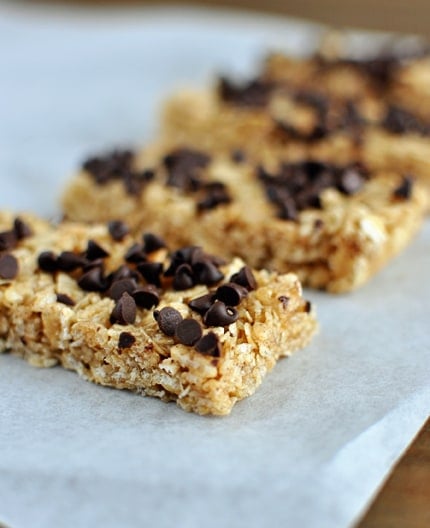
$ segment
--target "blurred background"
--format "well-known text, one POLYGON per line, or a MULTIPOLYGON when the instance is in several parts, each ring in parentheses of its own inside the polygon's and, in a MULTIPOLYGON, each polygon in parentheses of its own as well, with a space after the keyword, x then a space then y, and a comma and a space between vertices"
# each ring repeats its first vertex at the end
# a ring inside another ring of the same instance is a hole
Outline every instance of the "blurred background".
POLYGON ((430 37, 430 0, 424 0, 285 0, 191 0, 184 2, 150 2, 143 0, 98 0, 78 0, 67 2, 63 0, 62 3, 76 4, 109 5, 116 5, 120 6, 141 4, 158 6, 177 5, 199 5, 231 7, 265 11, 307 18, 317 21, 339 26, 351 26, 372 29, 418 33, 430 37))

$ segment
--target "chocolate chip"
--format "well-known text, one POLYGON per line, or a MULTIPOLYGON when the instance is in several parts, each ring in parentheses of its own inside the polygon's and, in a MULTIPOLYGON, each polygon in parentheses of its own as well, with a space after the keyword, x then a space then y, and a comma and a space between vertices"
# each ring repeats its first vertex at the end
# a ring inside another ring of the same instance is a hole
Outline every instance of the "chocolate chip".
POLYGON ((69 272, 73 271, 81 267, 83 267, 87 264, 87 260, 83 256, 70 251, 64 251, 58 256, 56 264, 58 270, 69 272))
POLYGON ((246 161, 246 156, 243 150, 238 149, 234 149, 231 154, 231 158, 234 163, 240 164, 246 161))
POLYGON ((14 223, 13 228, 17 239, 20 240, 27 237, 31 236, 33 234, 32 230, 21 218, 17 217, 16 217, 14 221, 14 223))
POLYGON ((231 202, 231 198, 227 190, 225 185, 221 182, 211 182, 210 184, 206 184, 203 188, 202 192, 203 196, 197 203, 197 211, 211 210, 223 204, 227 204, 231 202))
POLYGON ((157 322, 160 329, 164 334, 171 337, 175 335, 176 328, 183 319, 179 311, 171 307, 165 307, 158 311, 159 310, 154 311, 154 317, 157 322))
POLYGON ((9 254, 0 255, 0 278, 8 280, 15 278, 18 273, 19 267, 17 259, 13 255, 9 254))
POLYGON ((193 319, 190 318, 182 320, 176 327, 175 334, 176 339, 182 344, 188 346, 193 346, 201 338, 202 334, 202 329, 199 323, 193 319))
POLYGON ((111 314, 110 319, 111 324, 117 323, 122 325, 131 324, 135 322, 137 310, 136 309, 136 303, 132 296, 125 291, 117 302, 111 314))
POLYGON ((0 251, 5 251, 13 249, 16 246, 17 242, 17 236, 15 230, 10 230, 6 231, 0 232, 0 251))
POLYGON ((79 287, 85 291, 89 291, 98 292, 104 291, 107 285, 103 273, 102 269, 99 267, 94 267, 89 270, 82 275, 78 281, 79 287))
POLYGON ((120 179, 131 170, 131 166, 133 161, 133 152, 129 150, 115 150, 105 154, 105 155, 90 158, 83 163, 83 169, 91 174, 99 184, 105 183, 113 179, 120 179))
POLYGON ((108 290, 108 294, 110 298, 116 301, 121 297, 124 292, 131 294, 137 287, 136 281, 132 278, 122 278, 124 279, 119 279, 113 282, 108 290))
POLYGON ((178 268, 184 263, 188 264, 192 264, 193 255, 195 259, 196 254, 199 258, 202 253, 201 248, 194 246, 188 246, 177 250, 172 253, 171 258, 170 264, 164 273, 165 277, 173 276, 178 268))
POLYGON ((215 284, 224 278, 224 274, 220 271, 216 265, 214 264, 207 258, 206 260, 193 264, 192 268, 195 275, 196 281, 199 284, 211 285, 215 284))
POLYGON ((221 301, 228 306, 235 306, 239 305, 242 299, 248 295, 248 292, 246 288, 236 283, 231 282, 222 285, 217 289, 216 294, 216 299, 221 301))
POLYGON ((214 357, 220 357, 221 353, 218 338, 213 332, 209 332, 209 333, 205 335, 196 343, 195 348, 198 352, 202 354, 207 355, 214 357))
POLYGON ((305 304, 304 310, 306 313, 310 313, 312 309, 312 303, 310 301, 306 301, 305 304))
POLYGON ((75 305, 75 301, 69 296, 67 294, 57 293, 56 298, 57 302, 69 306, 73 306, 75 305))
POLYGON ((368 176, 367 172, 362 165, 356 164, 344 167, 339 167, 316 161, 308 161, 290 164, 282 163, 277 174, 272 174, 260 166, 257 172, 258 178, 265 188, 267 198, 278 208, 278 217, 287 220, 295 220, 300 211, 311 208, 321 208, 320 194, 327 188, 336 188, 343 193, 348 195, 356 192, 362 187, 368 176))
POLYGON ((163 272, 163 264, 159 262, 144 262, 137 265, 137 269, 142 276, 146 281, 147 283, 152 284, 158 287, 161 287, 161 276, 163 272))
POLYGON ((407 200, 411 198, 413 187, 413 178, 409 176, 404 176, 399 186, 394 190, 393 195, 396 198, 404 199, 407 200))
POLYGON ((259 79, 255 79, 241 85, 235 84, 226 78, 225 77, 221 77, 218 84, 218 93, 220 98, 227 103, 239 106, 258 107, 262 107, 267 104, 275 86, 272 82, 267 82, 259 79))
POLYGON ((108 223, 108 229, 109 233, 113 239, 113 240, 118 241, 122 241, 129 232, 129 228, 128 227, 124 222, 120 221, 112 221, 108 223))
POLYGON ((170 153, 164 158, 163 162, 166 168, 168 175, 166 185, 176 187, 185 191, 189 191, 193 192, 199 189, 201 184, 201 178, 200 171, 206 167, 210 162, 210 157, 205 153, 200 151, 182 148, 184 149, 178 149, 170 153))
POLYGON ((165 242, 161 237, 151 233, 145 233, 143 236, 143 243, 144 241, 143 251, 148 254, 149 254, 167 246, 165 242))
POLYGON ((243 287, 250 291, 257 289, 257 283, 251 268, 247 266, 243 266, 237 273, 233 274, 230 278, 230 282, 238 284, 243 287))
POLYGON ((282 304, 284 309, 286 309, 288 305, 290 298, 286 296, 282 295, 278 297, 278 299, 282 304))
POLYGON ((131 333, 127 332, 121 332, 119 336, 118 344, 118 348, 121 349, 130 348, 136 341, 136 339, 131 333))
POLYGON ((41 270, 47 272, 52 273, 58 270, 57 262, 57 258, 55 254, 51 251, 44 251, 39 254, 38 259, 38 265, 41 270))
POLYGON ((210 326, 226 326, 231 324, 237 320, 238 316, 238 312, 235 308, 226 306, 223 302, 217 300, 209 309, 206 313, 204 317, 204 321, 205 325, 210 326))
POLYGON ((191 309, 195 311, 201 315, 204 315, 211 306, 215 300, 215 293, 209 293, 204 295, 197 298, 191 300, 188 304, 191 309))
POLYGON ((109 256, 109 253, 101 247, 98 243, 93 240, 89 240, 87 246, 87 248, 85 252, 85 256, 88 260, 93 261, 99 259, 103 259, 109 256))
POLYGON ((147 260, 146 255, 143 249, 143 245, 136 243, 135 243, 128 249, 124 257, 127 262, 130 262, 139 263, 147 260))
POLYGON ((155 175, 154 171, 150 170, 145 170, 140 172, 132 170, 132 171, 125 173, 124 176, 123 181, 126 192, 130 195, 136 196, 140 195, 145 184, 153 179, 155 175))
POLYGON ((139 275, 136 271, 131 269, 125 265, 121 265, 106 278, 109 285, 118 280, 125 279, 133 279, 137 282, 139 275))
POLYGON ((193 276, 193 270, 189 264, 181 264, 177 269, 175 273, 172 285, 175 290, 185 290, 193 287, 195 284, 193 276))
POLYGON ((135 300, 137 305, 142 308, 149 309, 159 304, 159 298, 160 300, 159 294, 156 288, 152 285, 148 285, 136 288, 132 293, 132 295, 135 300))

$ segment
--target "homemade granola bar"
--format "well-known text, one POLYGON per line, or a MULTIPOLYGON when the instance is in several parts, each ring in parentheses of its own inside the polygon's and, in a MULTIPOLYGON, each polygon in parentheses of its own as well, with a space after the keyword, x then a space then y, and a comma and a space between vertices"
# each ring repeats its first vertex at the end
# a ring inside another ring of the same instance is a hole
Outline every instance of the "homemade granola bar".
POLYGON ((33 365, 47 367, 58 363, 93 382, 177 402, 183 409, 201 414, 225 415, 230 412, 235 402, 252 394, 280 357, 289 355, 309 342, 316 329, 316 322, 311 304, 303 299, 299 281, 294 274, 282 275, 265 271, 253 271, 239 259, 226 263, 196 247, 184 247, 169 254, 163 239, 148 232, 136 239, 131 236, 127 225, 118 221, 103 225, 88 226, 76 223, 65 223, 54 227, 26 214, 16 218, 12 214, 0 213, 0 351, 21 355, 33 365))
POLYGON ((130 151, 116 152, 87 160, 81 172, 70 183, 63 199, 65 213, 68 218, 83 221, 106 221, 118 218, 125 219, 133 229, 144 227, 159 233, 174 245, 196 244, 204 246, 209 251, 229 258, 236 254, 255 268, 264 267, 282 272, 294 271, 306 285, 335 292, 349 291, 363 284, 382 266, 408 243, 421 224, 427 205, 427 194, 421 185, 410 177, 393 171, 372 171, 360 164, 349 163, 342 165, 312 161, 275 164, 274 159, 266 165, 255 166, 238 152, 232 157, 184 148, 170 150, 159 145, 135 155, 130 151))
POLYGON ((163 136, 200 148, 234 153, 238 149, 257 162, 266 162, 273 158, 289 162, 311 158, 339 163, 361 160, 370 168, 412 173, 430 186, 430 175, 428 159, 430 148, 430 57, 421 50, 412 55, 387 53, 365 60, 336 57, 329 59, 320 54, 306 59, 293 58, 280 54, 270 55, 255 79, 239 84, 223 77, 212 90, 184 91, 174 95, 165 106, 163 121, 163 136))

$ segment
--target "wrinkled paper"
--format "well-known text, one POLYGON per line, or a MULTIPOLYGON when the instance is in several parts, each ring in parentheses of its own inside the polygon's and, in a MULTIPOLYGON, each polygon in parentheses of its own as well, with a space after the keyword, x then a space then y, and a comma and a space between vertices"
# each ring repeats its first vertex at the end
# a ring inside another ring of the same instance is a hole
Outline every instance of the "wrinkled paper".
MULTIPOLYGON (((248 527, 277 526, 335 528, 351 526, 364 510, 427 416, 430 408, 430 342, 427 317, 430 310, 429 252, 430 226, 428 222, 410 247, 360 290, 351 295, 333 296, 312 291, 306 294, 317 306, 322 330, 309 347, 277 365, 254 396, 236 405, 228 418, 208 418, 185 413, 172 404, 96 386, 61 368, 35 369, 16 356, 0 355, 0 521, 13 528, 88 527, 248 527)), ((249 73, 268 50, 283 49, 300 54, 313 47, 321 28, 281 18, 193 9, 88 10, 1 4, 0 9, 0 208, 31 210, 51 218, 59 214, 58 198, 67 178, 88 154, 117 145, 141 144, 156 132, 160 100, 179 86, 208 84, 219 72, 238 75, 249 73)))

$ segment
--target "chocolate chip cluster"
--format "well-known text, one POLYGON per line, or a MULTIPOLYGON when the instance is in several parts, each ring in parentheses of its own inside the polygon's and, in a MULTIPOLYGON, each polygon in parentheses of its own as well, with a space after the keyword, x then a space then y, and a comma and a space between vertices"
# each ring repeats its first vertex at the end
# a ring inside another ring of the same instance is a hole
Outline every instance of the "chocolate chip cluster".
MULTIPOLYGON (((230 203, 231 199, 225 184, 220 181, 205 181, 201 172, 211 163, 211 157, 202 151, 183 148, 174 150, 165 156, 161 163, 167 173, 165 184, 170 187, 175 187, 184 192, 194 194, 196 198, 196 208, 198 212, 213 209, 220 205, 230 203)), ((101 156, 91 158, 84 162, 82 168, 93 177, 97 184, 102 185, 114 180, 122 181, 127 192, 132 195, 139 195, 146 184, 154 179, 156 174, 154 170, 137 171, 133 168, 135 155, 131 150, 121 151, 117 150, 101 156)))
MULTIPOLYGON (((115 301, 115 305, 110 318, 111 323, 128 324, 134 324, 138 307, 149 309, 158 304, 160 298, 161 276, 163 269, 162 263, 148 261, 148 256, 155 251, 166 246, 164 241, 151 233, 145 233, 142 239, 142 243, 136 244, 129 248, 124 256, 124 263, 109 274, 105 273, 105 260, 110 254, 94 240, 88 241, 86 250, 80 253, 65 250, 58 255, 51 251, 44 251, 38 255, 38 266, 42 271, 53 273, 60 271, 73 274, 80 288, 85 291, 102 293, 115 301), (141 284, 143 278, 146 284, 141 284)), ((122 240, 128 232, 127 226, 121 222, 111 222, 108 227, 113 240, 122 240)), ((57 301, 71 306, 75 304, 73 299, 60 292, 57 296, 57 301)))
POLYGON ((264 187, 268 200, 276 206, 279 218, 286 220, 296 220, 299 212, 309 208, 321 208, 320 194, 327 188, 335 188, 344 194, 351 195, 359 191, 368 177, 367 171, 361 165, 356 164, 343 167, 339 167, 317 161, 306 161, 293 164, 282 164, 278 172, 274 174, 267 171, 264 167, 259 167, 257 177, 264 187))
POLYGON ((154 171, 150 170, 136 171, 133 166, 134 162, 134 153, 130 150, 115 150, 102 156, 91 157, 83 163, 82 168, 86 171, 93 177, 97 184, 101 185, 116 180, 122 181, 127 192, 131 195, 136 195, 140 193, 144 185, 155 177, 154 171))
MULTIPOLYGON (((221 285, 215 290, 205 295, 191 300, 188 304, 191 309, 201 315, 203 324, 207 327, 213 327, 228 326, 238 319, 238 311, 236 307, 240 304, 241 300, 247 296, 249 291, 256 289, 257 284, 250 268, 246 266, 230 277, 230 281, 221 285)), ((154 311, 154 317, 158 324, 161 331, 166 335, 173 338, 178 342, 187 346, 193 346, 201 353, 217 357, 221 354, 217 336, 213 332, 203 335, 203 327, 196 319, 190 318, 183 319, 179 311, 171 307, 164 307, 163 309, 154 311)))
POLYGON ((15 248, 21 240, 32 235, 32 229, 18 217, 15 218, 11 229, 1 232, 0 233, 0 279, 9 280, 15 278, 19 270, 18 260, 9 252, 15 248))
POLYGON ((198 212, 214 209, 219 205, 229 203, 231 199, 224 183, 219 181, 204 181, 201 171, 209 165, 211 158, 206 153, 196 150, 182 148, 174 151, 164 157, 163 162, 165 168, 167 172, 167 177, 166 186, 175 187, 185 192, 195 193, 197 197, 196 207, 198 212))
MULTIPOLYGON (((200 284, 211 287, 217 285, 225 278, 219 267, 225 262, 218 257, 207 254, 199 246, 184 247, 170 254, 168 265, 150 259, 152 253, 166 247, 162 239, 151 233, 144 233, 141 242, 135 243, 126 250, 123 263, 108 275, 105 271, 105 260, 110 254, 94 240, 88 240, 86 249, 81 252, 63 251, 57 255, 52 251, 42 251, 38 257, 38 266, 42 271, 53 274, 60 271, 71 274, 81 289, 88 292, 97 292, 114 300, 115 304, 110 316, 110 324, 130 325, 135 323, 138 308, 150 310, 158 306, 163 290, 170 287, 178 291, 186 290, 200 284)), ((251 269, 245 266, 230 278, 229 282, 220 285, 207 295, 190 301, 189 307, 201 315, 203 324, 209 327, 226 326, 234 322, 238 316, 236 307, 249 292, 257 287, 251 269)), ((162 332, 169 336, 174 336, 177 341, 188 346, 194 346, 199 352, 215 356, 219 355, 218 340, 213 332, 203 336, 202 324, 191 318, 183 319, 178 311, 170 307, 165 307, 154 311, 154 316, 162 332)), ((113 240, 122 240, 128 232, 127 226, 121 222, 111 222, 108 227, 113 240)), ((134 342, 134 335, 122 332, 118 345, 120 349, 130 347, 134 342)), ((72 307, 76 302, 65 293, 57 293, 57 301, 72 307)))

